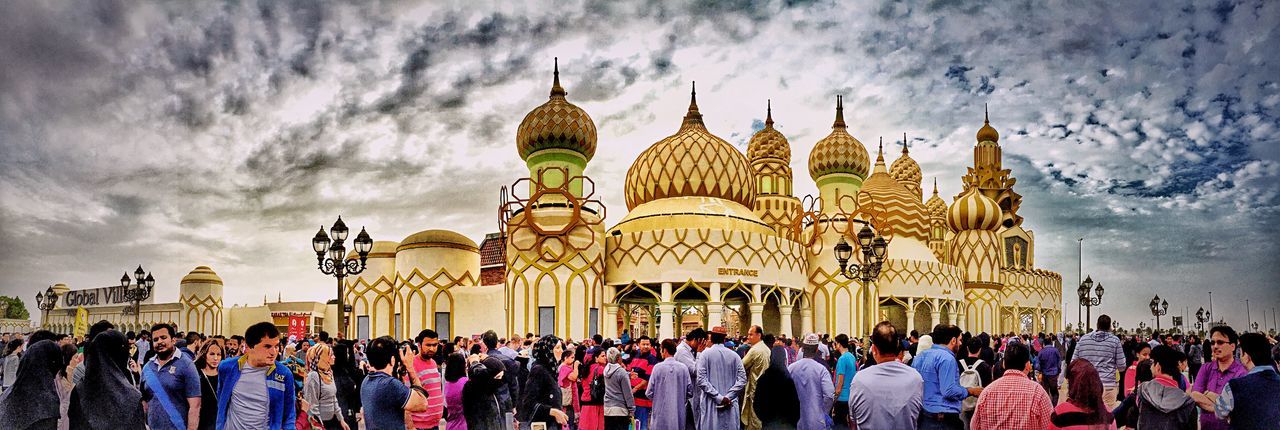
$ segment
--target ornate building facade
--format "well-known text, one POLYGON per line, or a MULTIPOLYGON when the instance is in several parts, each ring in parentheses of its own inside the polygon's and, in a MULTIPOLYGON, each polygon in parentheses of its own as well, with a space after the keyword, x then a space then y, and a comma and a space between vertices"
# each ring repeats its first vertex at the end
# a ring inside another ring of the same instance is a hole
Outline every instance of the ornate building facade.
POLYGON ((472 335, 491 328, 504 334, 547 333, 579 339, 598 333, 615 337, 626 329, 669 338, 695 325, 763 325, 767 331, 795 336, 807 332, 865 334, 880 319, 925 332, 938 323, 954 323, 973 333, 1060 331, 1061 277, 1034 266, 1034 233, 1023 228, 1012 173, 1002 167, 998 132, 986 122, 976 135, 973 165, 961 180, 965 189, 948 204, 936 191, 924 200, 923 172, 911 156, 905 135, 899 157, 887 164, 882 144, 875 159, 844 121, 842 100, 838 99, 831 133, 817 142, 808 157, 808 173, 820 195, 801 199, 794 195, 790 143, 776 127, 771 106, 767 107, 764 127, 752 136, 745 154, 707 129, 694 93, 673 134, 651 145, 634 160, 623 183, 627 213, 609 227, 593 181, 584 173, 597 148, 596 128, 589 114, 569 101, 556 68, 548 101, 529 112, 516 130, 516 151, 530 171, 501 192, 499 206, 500 232, 488 235, 482 245, 435 229, 374 248, 394 252, 394 267, 373 268, 347 282, 356 318, 372 319, 367 334, 408 336, 428 327, 447 335, 472 335), (852 226, 866 220, 889 240, 888 256, 877 279, 865 285, 840 275, 833 247, 842 236, 855 245, 852 226), (441 248, 439 256, 408 259, 400 255, 416 247, 441 248))

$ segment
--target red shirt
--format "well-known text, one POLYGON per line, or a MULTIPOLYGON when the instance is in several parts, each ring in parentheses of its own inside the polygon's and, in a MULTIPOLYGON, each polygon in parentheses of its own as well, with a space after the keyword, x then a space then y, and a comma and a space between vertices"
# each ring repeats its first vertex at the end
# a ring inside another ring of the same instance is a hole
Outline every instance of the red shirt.
MULTIPOLYGON (((647 360, 642 357, 637 357, 630 362, 630 369, 643 369, 644 378, 631 378, 630 382, 633 389, 638 386, 643 382, 647 381, 652 371, 652 366, 647 360)), ((652 407, 652 401, 646 397, 644 388, 635 392, 635 405, 638 407, 652 407)))
POLYGON ((444 397, 442 393, 442 377, 434 360, 422 360, 421 356, 414 356, 414 368, 420 383, 427 393, 427 409, 423 412, 415 412, 411 413, 414 427, 422 429, 439 427, 444 411, 444 397))
POLYGON ((1040 385, 1028 378, 1026 374, 1019 370, 1006 370, 1003 376, 994 381, 981 392, 971 424, 972 429, 1029 430, 1041 430, 1049 427, 1052 408, 1049 396, 1040 385))

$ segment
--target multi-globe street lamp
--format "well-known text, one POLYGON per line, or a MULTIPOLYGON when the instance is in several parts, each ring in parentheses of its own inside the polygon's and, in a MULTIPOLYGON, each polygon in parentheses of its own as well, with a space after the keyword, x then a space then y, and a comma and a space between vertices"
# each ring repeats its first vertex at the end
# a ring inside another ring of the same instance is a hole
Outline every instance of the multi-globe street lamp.
POLYGON ((313 239, 313 249, 316 253, 318 261, 318 267, 324 274, 334 276, 337 280, 337 300, 338 336, 345 336, 348 324, 346 318, 346 305, 344 297, 344 278, 349 275, 355 275, 361 273, 365 270, 368 255, 374 242, 363 227, 353 242, 358 258, 346 258, 347 252, 344 243, 350 231, 339 216, 327 236, 322 225, 313 239))
POLYGON ((134 272, 134 277, 137 283, 131 287, 131 279, 127 272, 123 275, 120 281, 121 288, 124 288, 124 299, 133 304, 129 307, 126 307, 122 313, 126 315, 132 313, 135 317, 135 323, 140 323, 140 306, 141 302, 147 300, 151 295, 153 291, 155 280, 153 276, 139 265, 134 272))
POLYGON ((839 272, 847 279, 858 280, 864 284, 869 283, 878 277, 885 259, 887 250, 887 241, 878 232, 873 232, 868 223, 862 221, 854 220, 863 225, 856 237, 862 253, 861 263, 857 262, 850 263, 853 251, 852 246, 841 236, 834 248, 835 255, 839 266, 839 272))
POLYGON ((1169 304, 1168 304, 1167 300, 1161 300, 1157 294, 1149 304, 1149 306, 1151 313, 1155 318, 1156 322, 1155 328, 1156 332, 1160 331, 1160 317, 1166 315, 1169 304))
POLYGON ((1206 311, 1202 307, 1198 309, 1195 315, 1197 320, 1196 327, 1198 331, 1203 331, 1204 327, 1204 323, 1211 319, 1211 313, 1206 311))
POLYGON ((36 298, 37 306, 42 312, 41 328, 44 328, 47 324, 49 312, 55 308, 58 299, 58 295, 51 286, 45 292, 37 294, 36 298))
POLYGON ((1104 292, 1104 287, 1100 282, 1096 284, 1095 290, 1095 284, 1090 275, 1085 278, 1077 289, 1079 302, 1086 310, 1086 317, 1084 322, 1085 328, 1085 332, 1089 332, 1089 326, 1091 318, 1091 308, 1100 305, 1104 292), (1096 295, 1092 293, 1096 291, 1096 295))

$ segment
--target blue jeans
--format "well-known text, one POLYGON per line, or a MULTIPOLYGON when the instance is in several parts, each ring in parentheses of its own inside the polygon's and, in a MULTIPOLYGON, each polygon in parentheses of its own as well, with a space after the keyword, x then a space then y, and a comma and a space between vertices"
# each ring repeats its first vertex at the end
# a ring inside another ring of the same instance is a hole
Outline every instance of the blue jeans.
POLYGON ((639 421, 639 428, 635 430, 648 430, 648 422, 650 411, 650 407, 645 407, 637 406, 635 410, 635 419, 639 421))

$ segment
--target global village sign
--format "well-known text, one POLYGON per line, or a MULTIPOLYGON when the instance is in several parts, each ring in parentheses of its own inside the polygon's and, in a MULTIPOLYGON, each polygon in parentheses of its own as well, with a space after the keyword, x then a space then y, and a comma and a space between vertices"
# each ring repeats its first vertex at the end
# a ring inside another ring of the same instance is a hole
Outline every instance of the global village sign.
MULTIPOLYGON (((115 306, 128 305, 133 304, 125 298, 126 287, 117 286, 88 289, 67 291, 62 297, 60 304, 63 308, 115 306)), ((152 303, 154 295, 141 302, 147 304, 152 303)))

